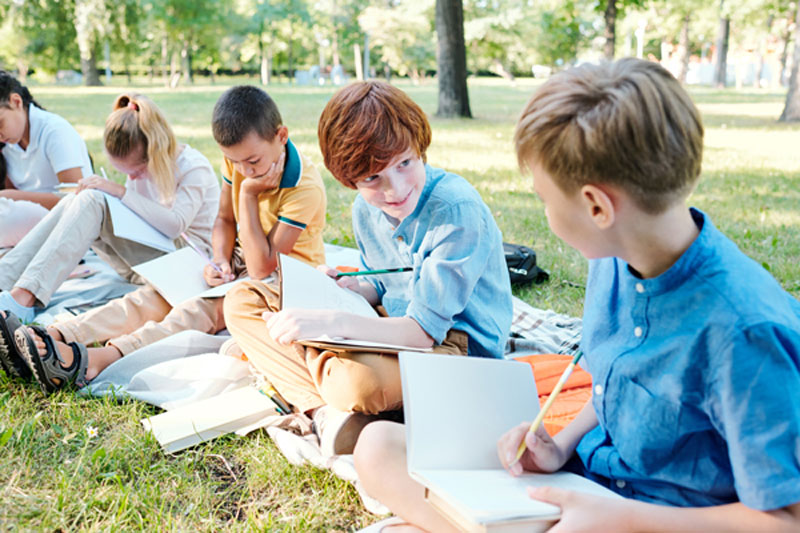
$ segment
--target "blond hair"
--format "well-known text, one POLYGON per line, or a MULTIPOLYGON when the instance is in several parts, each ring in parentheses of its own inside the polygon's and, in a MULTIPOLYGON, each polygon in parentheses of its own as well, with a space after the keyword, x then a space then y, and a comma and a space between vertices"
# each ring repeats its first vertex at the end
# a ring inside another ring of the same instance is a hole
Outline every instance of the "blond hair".
POLYGON ((109 156, 120 158, 126 157, 140 146, 146 160, 148 171, 161 196, 162 201, 168 202, 173 200, 176 186, 174 174, 176 169, 177 142, 171 128, 158 107, 147 97, 134 93, 118 95, 113 105, 113 110, 106 120, 104 135, 104 144, 109 156))
POLYGON ((609 63, 576 67, 553 76, 531 97, 518 122, 514 139, 520 169, 528 171, 534 162, 541 165, 565 193, 572 194, 588 183, 617 185, 626 191, 643 210, 653 214, 661 212, 677 201, 683 201, 692 192, 701 171, 703 130, 700 114, 689 96, 674 77, 657 63, 631 58, 609 63))

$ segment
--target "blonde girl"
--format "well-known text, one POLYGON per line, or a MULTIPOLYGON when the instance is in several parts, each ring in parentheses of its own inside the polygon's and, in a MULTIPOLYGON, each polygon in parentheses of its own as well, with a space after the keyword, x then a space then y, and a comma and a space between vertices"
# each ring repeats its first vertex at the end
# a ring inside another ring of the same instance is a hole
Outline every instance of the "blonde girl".
POLYGON ((6 362, 17 362, 13 339, 6 337, 6 331, 13 333, 13 327, 7 323, 15 315, 26 323, 33 319, 37 307, 47 306, 52 295, 90 247, 123 277, 131 282, 143 283, 130 267, 162 255, 162 251, 115 236, 105 195, 115 197, 179 246, 186 244, 180 236, 183 232, 198 246, 210 251, 211 230, 218 208, 219 182, 208 160, 198 151, 185 144, 179 144, 161 111, 151 100, 139 94, 123 94, 117 98, 105 125, 104 144, 110 164, 128 177, 124 186, 95 175, 80 180, 77 194, 67 196, 0 261, 0 310, 10 311, 0 318, 0 358, 6 350, 6 362))

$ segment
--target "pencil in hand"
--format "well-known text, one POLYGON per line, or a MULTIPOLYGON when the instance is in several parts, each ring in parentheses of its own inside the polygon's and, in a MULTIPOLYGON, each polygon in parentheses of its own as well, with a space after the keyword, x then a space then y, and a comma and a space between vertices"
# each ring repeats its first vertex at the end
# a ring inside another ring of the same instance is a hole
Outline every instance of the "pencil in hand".
POLYGON ((194 251, 222 276, 224 277, 224 274, 221 268, 215 263, 196 245, 192 242, 184 232, 182 231, 181 236, 194 251))
POLYGON ((397 268, 382 269, 372 270, 366 270, 347 272, 341 272, 337 273, 336 277, 356 276, 371 275, 375 275, 396 273, 407 272, 413 271, 413 267, 399 267, 397 268))
POLYGON ((535 433, 566 382, 583 354, 582 350, 577 352, 570 363, 565 369, 556 385, 537 416, 532 423, 528 431, 522 440, 519 446, 514 460, 509 466, 519 461, 523 454, 526 448, 525 439, 528 433, 535 433))

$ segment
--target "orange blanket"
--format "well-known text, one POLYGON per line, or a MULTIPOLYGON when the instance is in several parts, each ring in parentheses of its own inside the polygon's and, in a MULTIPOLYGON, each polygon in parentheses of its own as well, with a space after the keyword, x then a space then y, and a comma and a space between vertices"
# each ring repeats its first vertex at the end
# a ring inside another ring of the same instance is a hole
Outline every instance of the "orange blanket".
MULTIPOLYGON (((591 376, 582 368, 576 367, 544 419, 544 425, 550 435, 556 434, 574 419, 592 395, 591 376)), ((515 360, 528 363, 532 366, 541 406, 542 406, 558 381, 564 370, 572 360, 572 356, 556 354, 538 354, 515 358, 515 360)))

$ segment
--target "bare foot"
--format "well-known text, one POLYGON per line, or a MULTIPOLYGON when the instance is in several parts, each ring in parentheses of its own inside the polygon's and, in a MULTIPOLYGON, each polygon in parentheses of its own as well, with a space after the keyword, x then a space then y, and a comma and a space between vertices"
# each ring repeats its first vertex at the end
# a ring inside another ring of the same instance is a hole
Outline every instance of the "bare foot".
POLYGON ((49 325, 46 329, 47 332, 55 341, 64 342, 64 340, 63 336, 60 331, 50 326, 49 325))
MULTIPOLYGON (((54 341, 55 345, 58 350, 62 360, 61 366, 64 368, 68 368, 72 363, 74 359, 74 355, 71 346, 59 341, 54 341)), ((45 357, 47 354, 47 347, 45 343, 32 328, 28 328, 28 332, 33 340, 35 344, 40 357, 45 357)), ((61 385, 61 380, 57 378, 53 378, 52 381, 55 385, 61 385)))

